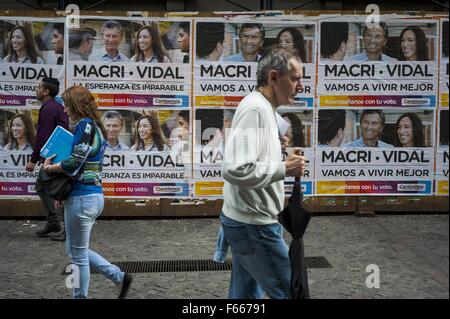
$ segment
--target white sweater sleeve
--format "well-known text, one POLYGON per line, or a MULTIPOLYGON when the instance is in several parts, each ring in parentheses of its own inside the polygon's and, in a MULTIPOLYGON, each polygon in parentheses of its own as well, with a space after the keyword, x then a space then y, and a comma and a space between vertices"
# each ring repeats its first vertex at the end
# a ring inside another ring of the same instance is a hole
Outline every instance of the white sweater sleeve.
MULTIPOLYGON (((261 114, 255 109, 249 108, 241 113, 229 135, 225 148, 224 157, 222 167, 222 173, 225 180, 232 184, 251 189, 264 188, 269 185, 285 178, 285 164, 281 161, 273 161, 270 157, 262 158, 260 156, 262 148, 265 147, 264 143, 270 143, 268 138, 271 128, 263 128, 263 120, 261 114)), ((274 128, 275 134, 279 134, 277 128, 274 128)), ((281 150, 276 151, 281 152, 281 150)))

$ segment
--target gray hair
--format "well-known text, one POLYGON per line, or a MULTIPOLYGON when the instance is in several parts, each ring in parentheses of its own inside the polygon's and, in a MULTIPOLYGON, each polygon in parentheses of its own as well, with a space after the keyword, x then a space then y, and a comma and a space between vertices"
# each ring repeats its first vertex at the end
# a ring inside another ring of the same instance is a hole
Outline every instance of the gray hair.
POLYGON ((101 28, 101 33, 103 33, 105 29, 111 29, 118 28, 120 31, 122 35, 123 33, 123 29, 122 25, 118 22, 113 20, 109 20, 104 23, 101 28))
POLYGON ((123 126, 123 118, 121 114, 117 111, 111 110, 106 112, 105 112, 102 117, 102 122, 108 119, 114 119, 116 118, 120 120, 123 126))
POLYGON ((257 88, 268 84, 268 76, 271 70, 276 70, 282 75, 290 71, 290 59, 296 59, 301 63, 300 58, 291 50, 282 47, 278 45, 275 45, 268 49, 264 55, 260 59, 257 68, 257 88))
POLYGON ((382 110, 376 109, 368 109, 363 111, 360 117, 360 122, 362 122, 363 117, 367 115, 374 114, 378 114, 382 123, 382 126, 386 125, 385 124, 385 119, 384 112, 382 110))

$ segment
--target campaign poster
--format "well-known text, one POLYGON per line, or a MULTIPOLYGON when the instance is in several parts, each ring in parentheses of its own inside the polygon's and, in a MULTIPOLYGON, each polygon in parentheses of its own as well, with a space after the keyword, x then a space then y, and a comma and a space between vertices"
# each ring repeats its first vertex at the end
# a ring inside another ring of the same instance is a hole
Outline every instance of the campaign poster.
POLYGON ((194 164, 194 197, 221 197, 223 189, 222 164, 223 162, 224 148, 235 112, 235 108, 195 108, 194 152, 193 156, 194 164))
POLYGON ((38 110, 26 110, 20 109, 2 108, 0 111, 0 197, 5 197, 9 198, 35 195, 35 189, 34 185, 39 171, 39 167, 33 172, 27 172, 25 168, 31 156, 35 142, 36 126, 38 115, 38 110))
POLYGON ((449 31, 449 22, 448 18, 446 19, 441 19, 441 38, 440 45, 441 43, 440 72, 440 93, 440 107, 444 107, 448 108, 449 104, 449 31))
POLYGON ((429 195, 433 193, 434 168, 434 161, 435 111, 430 109, 410 108, 392 108, 386 109, 364 108, 322 108, 318 110, 317 122, 316 171, 316 195, 429 195))
POLYGON ((437 147, 436 164, 436 184, 437 182, 436 193, 438 195, 442 195, 449 196, 449 113, 448 109, 440 109, 439 112, 439 118, 438 139, 439 143, 437 147))
POLYGON ((318 68, 318 94, 320 107, 421 107, 436 108, 438 98, 438 45, 437 20, 430 20, 405 19, 398 16, 381 16, 379 22, 374 23, 366 22, 366 16, 341 16, 332 18, 323 16, 319 18, 320 46, 318 68))
POLYGON ((316 22, 310 20, 278 21, 259 19, 205 19, 194 20, 195 29, 194 45, 195 49, 194 60, 194 107, 236 107, 245 96, 256 89, 256 70, 258 61, 271 45, 278 44, 295 50, 301 59, 303 67, 302 89, 295 99, 294 107, 306 107, 313 108, 315 101, 316 33, 316 22))
POLYGON ((41 103, 36 98, 36 90, 39 80, 45 77, 52 77, 58 79, 60 83, 60 92, 64 87, 64 18, 56 18, 48 19, 29 17, 0 17, 0 108, 39 108, 41 103))
POLYGON ((80 20, 79 26, 67 28, 66 46, 68 50, 67 77, 68 85, 82 85, 93 93, 99 107, 109 107, 126 109, 130 108, 189 107, 191 90, 191 67, 190 20, 181 18, 173 19, 165 19, 110 17, 87 17, 83 16, 80 20))
MULTIPOLYGON (((198 197, 221 197, 223 194, 223 186, 222 167, 224 151, 224 147, 228 138, 235 110, 234 108, 197 108, 195 111, 195 125, 194 180, 194 194, 198 197)), ((283 154, 283 161, 292 152, 294 147, 300 147, 304 155, 308 159, 306 171, 301 181, 302 190, 305 196, 309 196, 313 194, 314 169, 313 144, 313 133, 314 121, 313 110, 303 110, 282 108, 277 111, 289 127, 284 133, 286 140, 281 150, 283 154)), ((294 178, 286 177, 285 184, 285 194, 288 196, 292 191, 294 183, 294 178)))
POLYGON ((135 109, 129 110, 115 109, 103 110, 101 112, 101 119, 107 133, 107 140, 102 172, 104 195, 110 197, 186 197, 190 196, 189 182, 191 175, 191 159, 192 153, 190 135, 190 111, 185 109, 177 110, 169 109, 149 110, 135 109))
MULTIPOLYGON (((283 160, 286 160, 287 156, 292 153, 294 148, 301 147, 301 154, 307 158, 307 164, 304 174, 301 178, 301 189, 304 196, 309 196, 313 195, 314 187, 314 176, 315 172, 314 167, 314 151, 313 147, 314 141, 314 130, 315 122, 313 110, 309 110, 305 109, 301 110, 294 110, 282 107, 277 110, 281 117, 290 125, 285 135, 286 140, 286 144, 283 148, 283 160)), ((294 185, 294 177, 285 177, 285 193, 288 197, 291 193, 294 185)))

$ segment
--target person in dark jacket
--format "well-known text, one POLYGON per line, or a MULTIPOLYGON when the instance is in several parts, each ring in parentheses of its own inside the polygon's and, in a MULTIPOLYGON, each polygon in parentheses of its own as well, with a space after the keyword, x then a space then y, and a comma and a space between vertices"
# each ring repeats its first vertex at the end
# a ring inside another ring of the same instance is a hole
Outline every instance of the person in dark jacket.
MULTIPOLYGON (((39 111, 37 127, 37 131, 34 149, 30 159, 26 166, 26 171, 33 172, 37 163, 43 161, 40 155, 40 151, 56 127, 59 126, 69 129, 69 120, 67 114, 64 113, 64 107, 59 103, 55 99, 59 91, 59 81, 54 78, 50 78, 46 77, 39 81, 36 93, 37 99, 43 103, 39 111)), ((62 211, 55 208, 55 201, 46 194, 41 191, 37 190, 38 195, 42 201, 47 212, 47 223, 44 228, 37 231, 36 234, 41 237, 49 236, 53 233, 60 233, 52 235, 58 235, 57 240, 65 240, 65 235, 60 223, 58 215, 62 216, 62 211)))

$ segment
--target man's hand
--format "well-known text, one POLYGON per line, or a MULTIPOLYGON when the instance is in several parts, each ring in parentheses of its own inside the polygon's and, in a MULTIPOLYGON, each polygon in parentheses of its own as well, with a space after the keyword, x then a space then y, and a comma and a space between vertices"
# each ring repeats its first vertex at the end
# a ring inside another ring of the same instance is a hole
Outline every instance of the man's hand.
POLYGON ((283 150, 287 149, 289 146, 289 141, 287 137, 286 136, 284 137, 280 137, 281 146, 283 150))
POLYGON ((292 153, 288 156, 285 162, 286 174, 286 176, 300 177, 304 174, 306 167, 306 157, 305 157, 301 155, 300 154, 301 149, 297 147, 295 148, 294 148, 292 153))
POLYGON ((27 170, 25 171, 32 172, 33 172, 35 168, 36 165, 37 164, 30 161, 28 161, 28 162, 25 169, 27 170))

